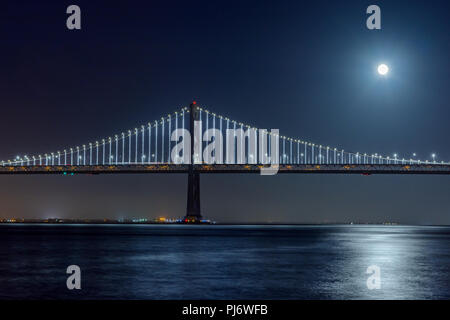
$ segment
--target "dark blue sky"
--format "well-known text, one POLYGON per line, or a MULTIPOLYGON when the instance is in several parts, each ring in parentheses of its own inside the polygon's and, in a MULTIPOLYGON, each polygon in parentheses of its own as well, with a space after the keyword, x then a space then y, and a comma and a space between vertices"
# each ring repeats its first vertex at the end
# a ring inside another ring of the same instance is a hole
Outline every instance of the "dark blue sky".
MULTIPOLYGON (((434 151, 440 160, 449 160, 449 75, 450 29, 448 1, 222 1, 133 1, 117 4, 106 1, 8 1, 3 2, 0 14, 0 35, 2 42, 0 65, 1 140, 0 159, 8 159, 18 154, 45 153, 84 143, 146 123, 189 103, 194 98, 210 110, 259 127, 279 128, 282 134, 348 150, 408 157, 415 151, 421 159, 428 159, 434 151), (366 7, 371 4, 380 5, 382 13, 382 30, 370 31, 365 27, 366 7), (71 4, 80 5, 82 12, 82 31, 66 30, 66 7, 71 4), (387 63, 391 70, 388 78, 382 78, 374 72, 379 62, 387 63)), ((202 202, 204 215, 217 220, 309 222, 334 221, 397 221, 407 223, 450 223, 448 188, 450 179, 446 177, 393 177, 305 176, 301 175, 268 177, 228 175, 202 177, 202 202)), ((59 216, 64 217, 152 217, 160 215, 183 216, 185 207, 186 176, 41 177, 0 177, 0 217, 20 216, 29 217, 59 216)))

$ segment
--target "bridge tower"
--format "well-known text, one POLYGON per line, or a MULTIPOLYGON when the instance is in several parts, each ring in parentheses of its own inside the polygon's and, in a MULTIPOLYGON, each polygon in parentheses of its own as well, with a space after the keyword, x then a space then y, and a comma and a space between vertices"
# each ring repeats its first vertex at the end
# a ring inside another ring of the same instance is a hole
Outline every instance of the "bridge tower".
POLYGON ((194 172, 194 160, 195 156, 194 151, 194 143, 195 139, 194 126, 194 122, 200 120, 200 111, 194 100, 190 105, 190 121, 191 143, 191 161, 189 166, 188 181, 187 207, 186 214, 184 218, 185 222, 195 223, 200 221, 202 218, 200 207, 200 177, 199 173, 194 172))

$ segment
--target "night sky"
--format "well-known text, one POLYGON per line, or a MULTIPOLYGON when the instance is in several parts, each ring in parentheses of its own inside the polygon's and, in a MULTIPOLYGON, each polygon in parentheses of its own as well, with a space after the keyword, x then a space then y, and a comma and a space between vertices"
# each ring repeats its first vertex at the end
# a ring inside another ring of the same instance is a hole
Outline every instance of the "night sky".
MULTIPOLYGON (((449 125, 450 26, 448 1, 185 1, 129 1, 120 3, 108 1, 7 1, 2 2, 0 13, 0 106, 0 159, 7 160, 19 155, 53 152, 106 137, 151 121, 189 104, 192 99, 216 113, 262 128, 279 128, 281 134, 348 150, 410 158, 413 152, 424 161, 436 152, 438 160, 450 160, 449 125), (66 28, 66 8, 72 4, 80 5, 82 13, 82 31, 71 31, 66 28), (365 9, 371 4, 380 5, 382 14, 382 30, 367 30, 365 9), (390 66, 389 77, 380 77, 375 66, 383 62, 390 66)), ((202 176, 202 215, 217 221, 268 222, 376 222, 393 221, 401 223, 450 224, 450 176, 387 176, 279 175, 271 177, 254 175, 220 175, 202 176)), ((187 177, 183 175, 131 175, 85 176, 0 176, 0 218, 20 217, 27 218, 151 218, 159 216, 179 217, 185 214, 187 177)))

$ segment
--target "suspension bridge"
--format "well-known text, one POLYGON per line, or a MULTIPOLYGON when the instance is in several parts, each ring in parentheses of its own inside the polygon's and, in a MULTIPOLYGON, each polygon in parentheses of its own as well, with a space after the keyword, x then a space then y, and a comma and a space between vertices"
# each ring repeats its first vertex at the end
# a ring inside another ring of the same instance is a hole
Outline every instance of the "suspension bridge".
POLYGON ((398 157, 347 151, 281 135, 276 131, 257 128, 216 114, 197 105, 194 100, 190 105, 157 120, 127 131, 83 145, 39 155, 24 155, 0 162, 0 174, 62 174, 66 175, 81 174, 156 173, 179 173, 188 174, 188 194, 185 222, 197 222, 201 220, 200 205, 200 174, 217 173, 260 173, 262 169, 276 165, 277 173, 332 174, 450 174, 450 163, 431 160, 407 159, 398 157), (225 135, 227 143, 222 143, 225 135))

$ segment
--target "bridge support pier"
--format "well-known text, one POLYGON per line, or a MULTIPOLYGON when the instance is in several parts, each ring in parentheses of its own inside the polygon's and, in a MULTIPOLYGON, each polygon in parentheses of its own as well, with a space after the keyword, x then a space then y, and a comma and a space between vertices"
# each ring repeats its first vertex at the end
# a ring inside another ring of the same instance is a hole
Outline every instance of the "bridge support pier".
POLYGON ((200 177, 199 173, 189 172, 188 179, 188 187, 187 202, 187 206, 186 215, 183 221, 189 223, 194 223, 198 222, 202 219, 200 207, 200 177))
POLYGON ((194 140, 194 122, 200 120, 200 114, 197 106, 195 101, 193 101, 190 106, 190 120, 191 142, 191 162, 189 167, 188 182, 187 206, 186 215, 183 219, 185 223, 199 223, 202 218, 200 207, 200 174, 194 171, 195 155, 194 140))

